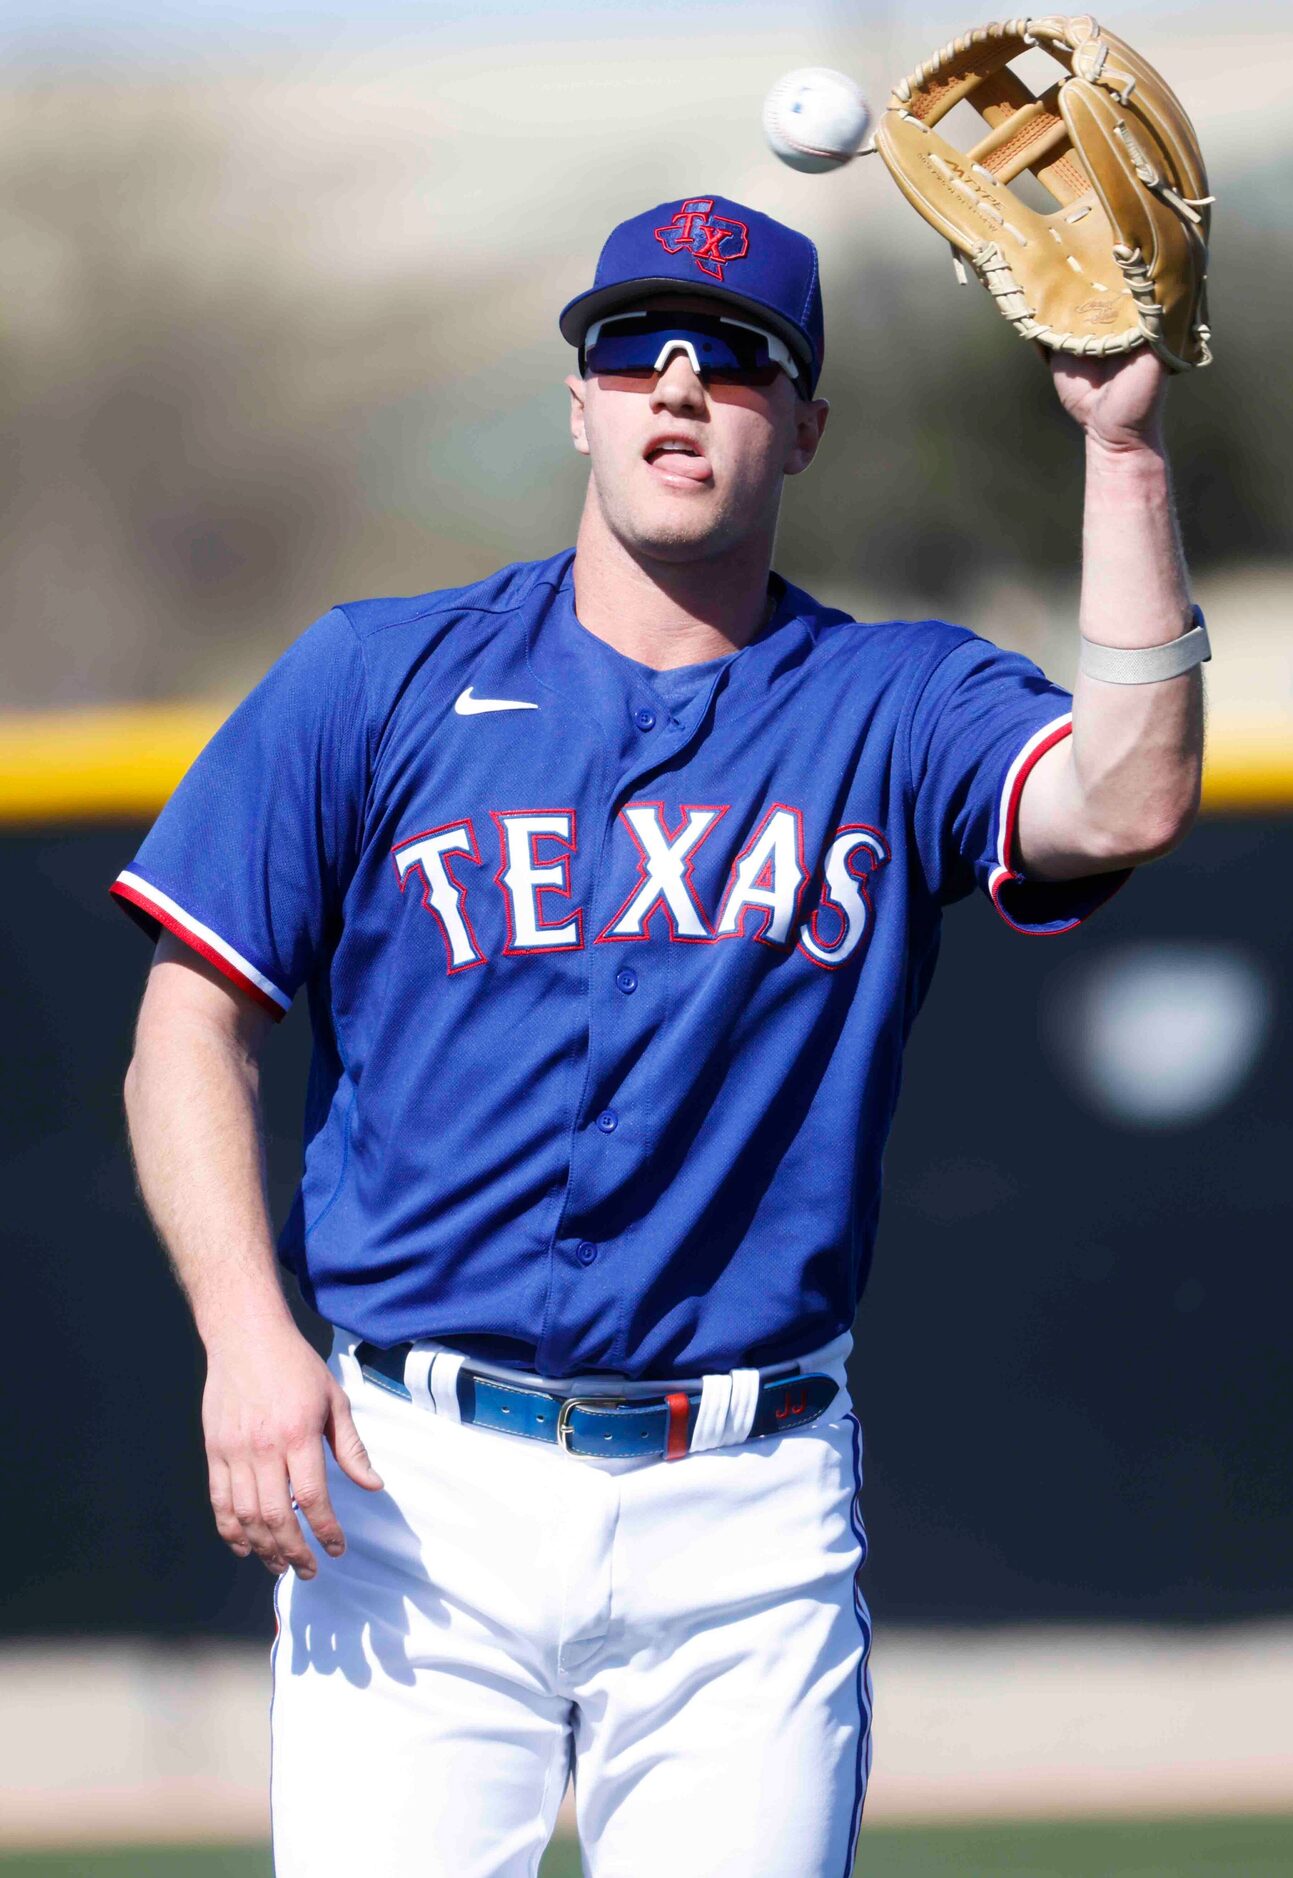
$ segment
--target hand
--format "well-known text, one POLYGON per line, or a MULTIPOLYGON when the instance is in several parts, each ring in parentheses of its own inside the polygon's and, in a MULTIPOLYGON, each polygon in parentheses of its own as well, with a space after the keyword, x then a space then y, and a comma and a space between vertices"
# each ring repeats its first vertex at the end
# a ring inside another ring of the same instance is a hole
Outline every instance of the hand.
POLYGON ((292 1497, 329 1556, 340 1556, 346 1544, 327 1492, 323 1440, 329 1443, 340 1467, 358 1485, 374 1492, 383 1488, 354 1425, 347 1395, 305 1339, 289 1321, 279 1330, 210 1352, 202 1412, 213 1512, 218 1533, 239 1558, 254 1552, 275 1576, 294 1566, 300 1578, 313 1578, 318 1567, 292 1507, 292 1497))
POLYGON ((1162 410, 1168 372, 1147 345, 1113 359, 1091 359, 1053 350, 1047 357, 1061 404, 1093 441, 1115 451, 1143 447, 1160 448, 1162 410))

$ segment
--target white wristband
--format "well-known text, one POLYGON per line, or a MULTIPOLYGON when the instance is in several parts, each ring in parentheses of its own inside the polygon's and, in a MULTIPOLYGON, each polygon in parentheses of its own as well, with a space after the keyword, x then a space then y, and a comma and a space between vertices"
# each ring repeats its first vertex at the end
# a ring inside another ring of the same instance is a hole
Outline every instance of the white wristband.
POLYGON ((1164 681, 1181 675, 1211 658, 1211 650, 1202 610, 1196 605, 1192 609, 1194 623, 1191 629, 1172 641, 1152 647, 1128 649, 1106 646, 1082 637, 1078 664, 1084 674, 1107 683, 1132 685, 1164 681))

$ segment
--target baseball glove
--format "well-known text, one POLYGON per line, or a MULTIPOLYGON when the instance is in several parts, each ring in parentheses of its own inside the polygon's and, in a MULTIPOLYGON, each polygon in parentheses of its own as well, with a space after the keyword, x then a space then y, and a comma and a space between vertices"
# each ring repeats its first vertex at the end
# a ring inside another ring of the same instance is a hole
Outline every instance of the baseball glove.
POLYGON ((1017 331, 1049 348, 1087 356, 1111 356, 1146 344, 1175 372, 1211 362, 1205 293, 1210 198, 1198 141, 1184 110, 1161 76, 1138 54, 1087 16, 1015 18, 973 29, 936 53, 897 86, 877 128, 875 144, 906 198, 951 244, 960 279, 967 260, 1017 331), (963 99, 974 105, 988 132, 964 154, 933 128, 963 99), (1055 83, 1036 97, 1008 63, 1033 46, 1046 51, 1062 69, 1055 83), (1028 170, 1055 206, 1048 213, 1009 187, 1028 170))

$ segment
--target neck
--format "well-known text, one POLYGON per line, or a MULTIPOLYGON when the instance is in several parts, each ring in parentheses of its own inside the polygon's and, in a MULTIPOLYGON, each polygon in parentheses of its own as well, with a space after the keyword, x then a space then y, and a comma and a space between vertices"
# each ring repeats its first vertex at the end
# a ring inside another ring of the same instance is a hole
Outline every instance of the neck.
POLYGON ((770 542, 747 540, 703 560, 681 563, 664 561, 627 547, 609 529, 593 499, 584 505, 573 571, 577 617, 582 625, 626 656, 661 670, 716 658, 739 650, 762 630, 773 610, 768 593, 770 542))

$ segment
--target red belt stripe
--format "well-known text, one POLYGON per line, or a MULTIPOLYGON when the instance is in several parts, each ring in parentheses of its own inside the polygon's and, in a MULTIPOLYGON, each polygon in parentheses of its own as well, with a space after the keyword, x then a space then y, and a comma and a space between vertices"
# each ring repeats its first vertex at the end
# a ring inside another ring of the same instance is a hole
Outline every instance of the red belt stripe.
POLYGON ((666 1396, 669 1414, 665 1459, 679 1458, 688 1452, 687 1420, 688 1414, 688 1396, 684 1393, 671 1393, 666 1396))

